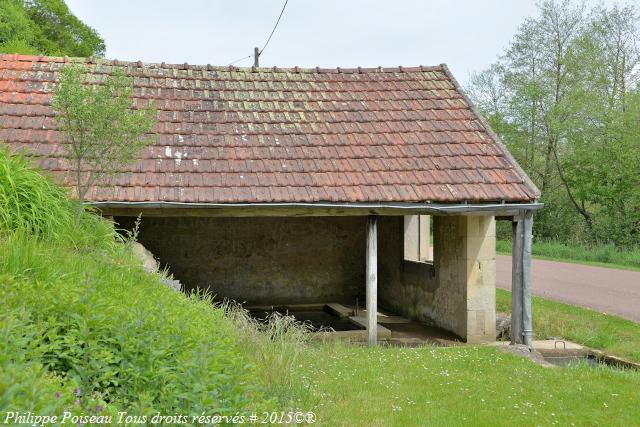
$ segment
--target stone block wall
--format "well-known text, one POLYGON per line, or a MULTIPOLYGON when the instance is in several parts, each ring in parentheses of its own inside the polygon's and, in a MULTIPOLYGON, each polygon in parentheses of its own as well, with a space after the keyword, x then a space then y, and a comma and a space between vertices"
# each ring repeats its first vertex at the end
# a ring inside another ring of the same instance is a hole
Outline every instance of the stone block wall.
MULTIPOLYGON (((352 303, 361 295, 360 304, 364 305, 365 279, 365 235, 366 219, 362 217, 258 217, 236 218, 176 217, 143 217, 138 240, 154 254, 180 281, 187 290, 198 288, 209 289, 218 299, 229 298, 254 304, 272 304, 330 302, 335 301, 352 303)), ((116 217, 124 228, 131 228, 132 218, 116 217)))
POLYGON ((436 300, 436 306, 440 308, 437 314, 442 326, 465 338, 469 342, 495 341, 495 221, 493 217, 477 216, 451 216, 449 217, 438 217, 435 230, 434 245, 440 253, 434 260, 440 283, 447 285, 436 300))
MULTIPOLYGON (((453 332, 469 342, 483 342, 495 340, 495 221, 493 217, 475 216, 434 216, 434 263, 426 263, 407 261, 400 262, 399 271, 394 271, 394 280, 381 280, 379 285, 380 305, 405 316, 431 324, 453 332)), ((401 247, 403 239, 393 239, 392 235, 384 235, 386 242, 381 242, 381 260, 393 253, 382 253, 390 246, 401 247)), ((398 224, 398 232, 393 235, 403 235, 398 224)))

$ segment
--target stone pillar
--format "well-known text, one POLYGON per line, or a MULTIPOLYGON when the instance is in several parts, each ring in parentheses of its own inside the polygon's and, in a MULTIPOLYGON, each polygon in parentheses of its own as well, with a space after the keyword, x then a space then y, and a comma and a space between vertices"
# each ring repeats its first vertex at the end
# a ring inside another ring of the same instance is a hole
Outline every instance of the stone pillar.
POLYGON ((490 216, 434 216, 434 229, 435 265, 439 288, 434 305, 438 314, 435 320, 438 325, 455 333, 470 343, 494 341, 496 332, 495 327, 495 218, 490 216))

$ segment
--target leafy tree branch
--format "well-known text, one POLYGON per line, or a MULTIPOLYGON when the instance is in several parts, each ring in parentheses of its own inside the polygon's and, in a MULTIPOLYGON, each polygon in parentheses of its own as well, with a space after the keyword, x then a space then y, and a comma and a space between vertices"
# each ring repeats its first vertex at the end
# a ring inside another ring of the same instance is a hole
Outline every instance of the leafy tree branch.
POLYGON ((145 147, 154 142, 154 137, 150 134, 156 122, 156 113, 154 108, 134 109, 131 98, 133 91, 131 78, 127 77, 121 69, 115 69, 113 73, 99 81, 89 81, 90 76, 95 79, 95 75, 86 74, 82 67, 74 65, 65 67, 60 75, 60 81, 54 92, 52 103, 58 124, 66 139, 65 150, 71 165, 71 176, 79 202, 76 220, 79 221, 87 193, 94 186, 123 167, 136 161, 145 147))

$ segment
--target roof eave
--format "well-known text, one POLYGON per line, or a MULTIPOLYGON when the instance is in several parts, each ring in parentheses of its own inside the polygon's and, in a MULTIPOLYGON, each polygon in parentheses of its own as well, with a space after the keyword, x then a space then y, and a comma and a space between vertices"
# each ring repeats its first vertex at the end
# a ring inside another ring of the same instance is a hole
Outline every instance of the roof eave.
POLYGON ((108 215, 120 215, 128 216, 146 212, 154 216, 182 216, 294 216, 364 216, 369 215, 392 216, 415 215, 478 215, 511 216, 518 215, 525 211, 533 211, 541 209, 544 205, 537 202, 509 203, 465 203, 451 204, 429 203, 391 202, 354 203, 320 202, 311 203, 301 202, 243 203, 192 203, 160 201, 156 202, 127 202, 103 201, 101 202, 88 202, 87 205, 100 209, 108 215))

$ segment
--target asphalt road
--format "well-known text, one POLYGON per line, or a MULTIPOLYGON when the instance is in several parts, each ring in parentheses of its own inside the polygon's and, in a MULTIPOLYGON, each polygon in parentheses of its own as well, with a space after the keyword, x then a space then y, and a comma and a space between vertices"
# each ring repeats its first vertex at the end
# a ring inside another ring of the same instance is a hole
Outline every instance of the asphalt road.
MULTIPOLYGON (((640 323, 640 272, 622 270, 559 262, 533 259, 532 264, 532 286, 533 294, 553 300, 589 308, 609 314, 614 314, 640 323)), ((499 288, 511 290, 511 257, 497 255, 496 266, 497 284, 499 288)))

